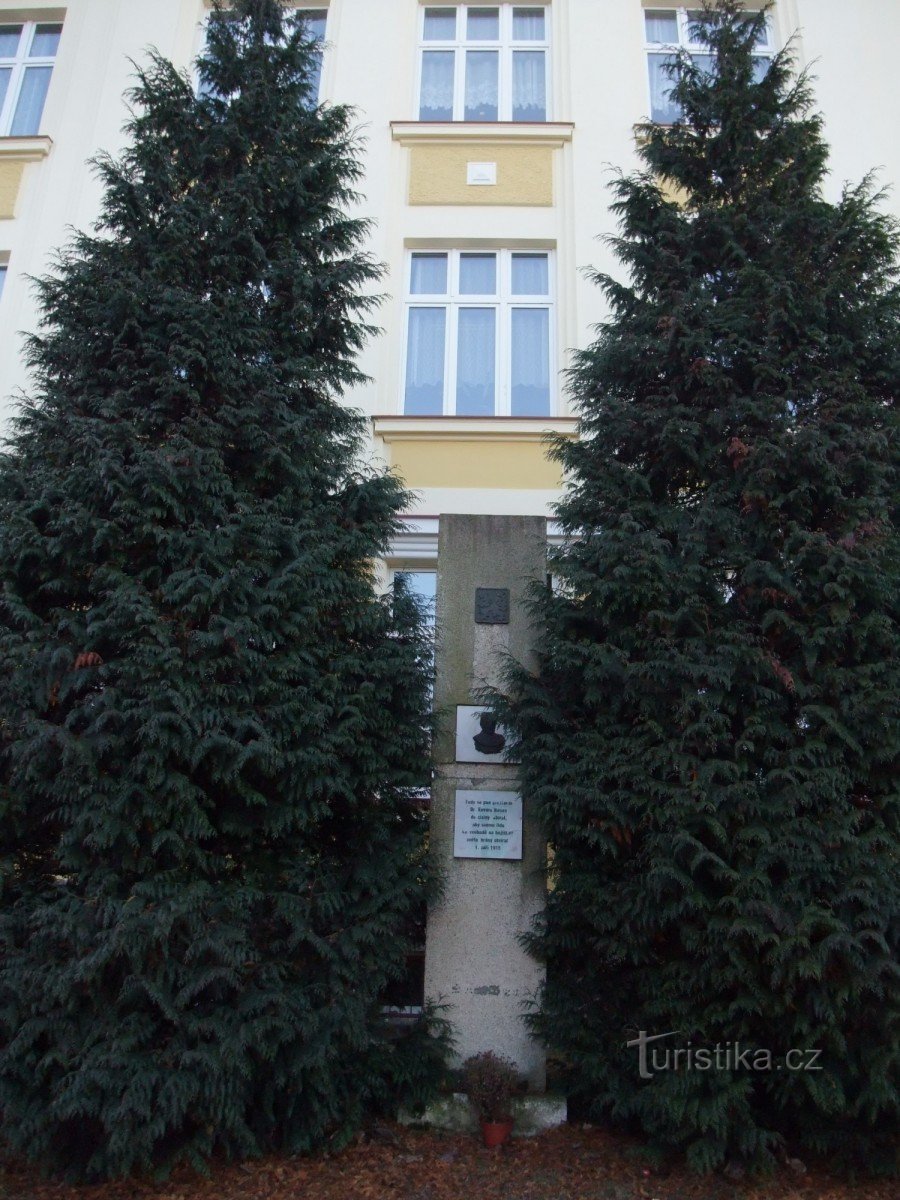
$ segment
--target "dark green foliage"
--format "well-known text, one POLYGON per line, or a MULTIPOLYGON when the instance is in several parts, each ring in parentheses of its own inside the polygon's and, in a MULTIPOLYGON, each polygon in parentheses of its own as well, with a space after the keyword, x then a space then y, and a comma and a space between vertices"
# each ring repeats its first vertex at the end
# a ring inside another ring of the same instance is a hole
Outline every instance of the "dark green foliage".
POLYGON ((361 468, 364 422, 336 398, 360 377, 355 362, 379 269, 360 249, 366 223, 348 216, 360 170, 347 110, 310 104, 313 42, 275 0, 238 0, 229 16, 213 15, 201 98, 167 62, 155 57, 135 88, 130 150, 99 165, 107 193, 97 236, 80 236, 40 287, 46 323, 29 348, 38 383, 0 468, 0 846, 3 898, 0 985, 0 1107, 5 1138, 48 1168, 86 1179, 274 1148, 293 1152, 349 1137, 366 1110, 406 1076, 425 1084, 381 1025, 379 994, 400 970, 424 892, 423 815, 414 794, 427 779, 428 639, 411 598, 378 599, 372 566, 389 541, 407 497, 394 479, 361 468))
POLYGON ((900 1053, 898 1016, 900 660, 896 396, 900 379, 900 305, 896 266, 897 234, 866 182, 828 204, 821 191, 827 156, 806 80, 793 77, 789 52, 778 56, 764 79, 754 83, 751 49, 759 25, 730 0, 707 9, 706 36, 717 66, 710 76, 681 59, 675 91, 686 117, 673 127, 644 127, 643 171, 614 184, 621 236, 612 243, 631 281, 597 276, 612 311, 593 345, 579 356, 570 381, 581 415, 581 441, 555 447, 569 480, 559 517, 571 541, 553 564, 559 592, 534 600, 543 629, 539 678, 519 671, 502 714, 521 737, 524 790, 538 802, 555 849, 555 887, 532 947, 549 965, 538 1030, 570 1063, 572 1085, 596 1115, 626 1120, 705 1170, 732 1159, 763 1167, 786 1148, 847 1154, 866 1167, 895 1165, 900 1053), (678 1032, 656 1050, 733 1044, 783 1055, 792 1048, 821 1050, 820 1071, 671 1070, 640 1079, 637 1050, 624 1045, 638 1033, 678 1032), (681 188, 683 208, 668 198, 659 181, 681 188))

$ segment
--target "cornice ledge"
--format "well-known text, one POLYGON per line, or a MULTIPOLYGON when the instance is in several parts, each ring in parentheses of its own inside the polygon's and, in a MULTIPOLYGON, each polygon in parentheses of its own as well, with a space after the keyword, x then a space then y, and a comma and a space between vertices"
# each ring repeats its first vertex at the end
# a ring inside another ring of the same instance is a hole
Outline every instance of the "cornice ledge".
POLYGON ((523 122, 455 122, 391 121, 392 139, 403 144, 457 142, 468 143, 535 143, 559 147, 573 139, 574 122, 527 123, 523 122))
POLYGON ((6 161, 19 162, 33 162, 40 161, 48 156, 53 145, 53 140, 48 136, 40 136, 18 137, 5 136, 0 138, 0 162, 6 161))
POLYGON ((574 417, 425 417, 394 415, 374 415, 372 419, 374 434, 386 442, 431 440, 458 441, 541 441, 549 434, 576 436, 578 419, 574 417))

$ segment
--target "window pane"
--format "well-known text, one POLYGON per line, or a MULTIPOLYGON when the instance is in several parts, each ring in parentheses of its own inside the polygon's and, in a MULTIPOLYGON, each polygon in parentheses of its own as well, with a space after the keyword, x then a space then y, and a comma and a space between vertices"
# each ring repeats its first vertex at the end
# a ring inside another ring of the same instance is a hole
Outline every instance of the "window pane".
POLYGON ((494 41, 499 40, 499 8, 467 8, 467 39, 471 41, 479 40, 494 41))
POLYGON ((549 289, 548 256, 543 254, 513 254, 512 259, 512 294, 517 295, 534 295, 547 296, 549 289))
POLYGON ((30 136, 38 133, 45 100, 52 72, 50 65, 43 67, 31 67, 26 69, 10 131, 11 136, 30 136))
POLYGON ((545 56, 544 51, 513 51, 513 99, 512 120, 517 121, 542 122, 546 120, 546 89, 545 56))
POLYGON ((456 34, 456 8, 426 8, 424 18, 424 39, 429 40, 455 40, 456 34))
POLYGON ((311 106, 315 106, 318 102, 321 89, 321 80, 323 60, 323 54, 320 52, 314 55, 312 61, 312 68, 310 80, 310 93, 311 106))
POLYGON ((443 295, 447 293, 447 254, 438 254, 416 253, 412 255, 411 267, 410 294, 443 295))
POLYGON ((754 82, 758 83, 762 81, 765 77, 771 64, 771 59, 767 56, 758 56, 753 59, 753 74, 754 82))
POLYGON ((62 25, 46 24, 39 24, 36 28, 29 54, 30 58, 44 58, 55 57, 58 47, 62 30, 62 25))
POLYGON ((23 28, 20 24, 16 26, 4 25, 0 27, 0 58, 14 58, 18 50, 19 42, 23 28))
POLYGON ((494 308, 464 308, 459 310, 459 321, 457 367, 456 410, 457 415, 494 415, 495 367, 495 331, 496 317, 494 308))
POLYGON ((0 71, 0 110, 2 110, 9 84, 12 72, 12 68, 2 68, 0 71))
POLYGON ((767 47, 771 44, 770 39, 769 21, 767 19, 762 30, 759 35, 756 44, 760 47, 767 47))
POLYGON ((675 61, 671 56, 663 54, 648 54, 648 60, 651 100, 651 119, 656 122, 665 123, 674 123, 680 116, 680 108, 670 99, 670 92, 674 82, 666 69, 667 64, 675 61))
POLYGON ((402 579, 410 593, 418 598, 424 604, 426 620, 429 625, 433 625, 435 620, 437 575, 436 571, 395 571, 395 580, 402 579))
POLYGON ((419 116, 419 120, 453 120, 454 53, 445 51, 424 51, 422 57, 421 94, 419 116))
POLYGON ((688 19, 687 36, 689 43, 696 45, 705 45, 704 26, 710 26, 713 22, 713 18, 705 14, 701 11, 689 11, 687 15, 688 19))
MULTIPOLYGON (((327 19, 327 9, 303 9, 297 11, 297 15, 303 18, 305 22, 305 34, 316 41, 324 42, 327 19)), ((310 80, 309 107, 313 107, 318 104, 321 88, 321 79, 323 60, 323 55, 320 50, 313 58, 314 65, 310 80)))
POLYGON ((409 313, 405 393, 405 413, 409 415, 441 415, 443 410, 444 356, 446 312, 445 308, 412 308, 409 313))
POLYGON ((308 34, 312 37, 318 40, 324 40, 327 21, 327 9, 312 9, 310 10, 298 10, 298 14, 304 18, 306 25, 308 34))
POLYGON ((549 309, 514 309, 512 310, 511 337, 511 411, 513 416, 545 416, 550 414, 549 344, 549 309))
POLYGON ((2 298, 3 290, 6 278, 7 270, 7 266, 0 264, 0 298, 2 298))
POLYGON ((465 119, 471 121, 496 121, 498 117, 498 53, 491 51, 467 51, 466 56, 466 66, 465 119))
POLYGON ((715 70, 715 63, 714 56, 710 54, 695 54, 691 54, 691 59, 696 66, 707 75, 713 75, 715 70))
POLYGON ((646 40, 651 43, 678 44, 678 26, 676 14, 672 12, 651 12, 645 13, 646 40))
POLYGON ((496 256, 492 254, 461 254, 460 259, 460 273, 459 290, 461 294, 472 295, 496 295, 496 256))
POLYGON ((542 8, 513 8, 513 40, 536 40, 543 41, 545 37, 545 14, 542 8))

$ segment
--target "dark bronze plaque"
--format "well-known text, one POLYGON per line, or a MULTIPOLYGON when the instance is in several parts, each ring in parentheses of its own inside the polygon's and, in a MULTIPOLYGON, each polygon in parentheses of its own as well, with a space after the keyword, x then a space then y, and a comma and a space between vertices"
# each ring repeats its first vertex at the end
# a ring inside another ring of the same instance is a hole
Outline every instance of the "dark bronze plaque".
POLYGON ((509 624, 510 618, 510 593, 508 588, 477 588, 475 595, 475 622, 481 624, 509 624))

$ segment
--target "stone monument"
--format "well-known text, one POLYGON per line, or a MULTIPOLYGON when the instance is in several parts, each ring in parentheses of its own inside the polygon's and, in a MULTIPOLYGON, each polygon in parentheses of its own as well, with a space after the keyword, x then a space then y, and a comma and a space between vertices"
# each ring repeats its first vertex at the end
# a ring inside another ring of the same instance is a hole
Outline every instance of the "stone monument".
POLYGON ((502 655, 508 652, 526 665, 532 658, 532 636, 524 599, 528 582, 545 578, 546 520, 538 517, 441 515, 439 533, 435 705, 438 716, 432 796, 431 844, 444 878, 444 893, 429 913, 426 938, 425 997, 447 1002, 459 1061, 486 1049, 513 1059, 535 1093, 545 1089, 545 1053, 528 1032, 523 1019, 543 980, 543 968, 522 949, 518 940, 544 906, 546 846, 540 828, 519 794, 516 766, 507 760, 505 731, 476 703, 479 688, 501 684, 502 655))

